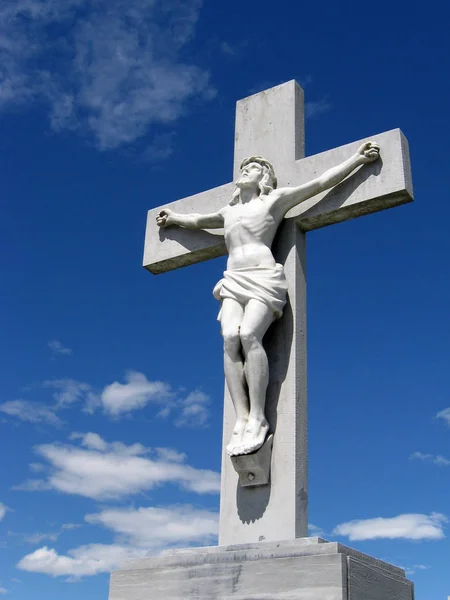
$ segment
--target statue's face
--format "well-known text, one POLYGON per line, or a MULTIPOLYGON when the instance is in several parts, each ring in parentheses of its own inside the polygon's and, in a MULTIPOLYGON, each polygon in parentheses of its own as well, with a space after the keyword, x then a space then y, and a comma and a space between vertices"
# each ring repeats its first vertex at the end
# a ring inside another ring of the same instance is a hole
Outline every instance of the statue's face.
POLYGON ((241 188, 256 187, 261 180, 263 175, 263 169, 261 165, 257 163, 253 162, 242 168, 240 175, 236 183, 237 186, 241 188))

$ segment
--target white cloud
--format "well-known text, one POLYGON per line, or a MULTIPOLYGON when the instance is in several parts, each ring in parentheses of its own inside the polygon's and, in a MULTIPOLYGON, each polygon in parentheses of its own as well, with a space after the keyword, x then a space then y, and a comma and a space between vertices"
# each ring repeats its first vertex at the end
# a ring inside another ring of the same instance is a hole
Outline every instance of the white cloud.
POLYGON ((54 489, 64 493, 79 495, 99 500, 114 499, 144 491, 166 483, 176 484, 187 490, 199 493, 218 493, 220 486, 220 475, 214 471, 195 468, 180 461, 185 458, 177 453, 175 459, 168 454, 163 456, 159 448, 156 459, 144 456, 151 451, 139 443, 128 446, 120 442, 107 443, 95 434, 75 435, 81 439, 82 448, 73 445, 53 444, 44 444, 37 447, 36 452, 47 462, 51 472, 46 479, 31 479, 15 488, 28 491, 39 491, 45 489, 54 489))
POLYGON ((437 413, 436 418, 438 418, 443 419, 450 427, 450 407, 449 407, 437 413))
POLYGON ((0 503, 0 521, 2 521, 6 514, 6 506, 2 503, 0 503))
POLYGON ((198 390, 188 394, 186 398, 182 400, 178 403, 180 413, 175 421, 175 425, 179 426, 198 427, 202 427, 206 425, 209 418, 209 409, 208 405, 210 401, 209 397, 204 393, 198 390))
POLYGON ((0 586, 0 595, 4 595, 8 594, 8 590, 5 588, 0 586))
POLYGON ((52 352, 53 354, 68 355, 72 355, 72 349, 69 348, 64 346, 61 342, 55 339, 52 340, 48 342, 48 346, 52 352))
POLYGON ((67 576, 75 578, 94 575, 120 568, 124 563, 132 559, 143 557, 170 547, 186 546, 194 544, 206 545, 216 542, 218 527, 218 513, 197 509, 190 506, 175 506, 162 508, 152 507, 133 509, 108 509, 96 514, 86 515, 86 521, 93 525, 100 525, 113 532, 117 539, 116 543, 110 545, 102 544, 90 544, 71 550, 65 555, 58 554, 56 550, 45 546, 22 558, 16 567, 20 569, 55 576, 67 576))
POLYGON ((448 520, 446 516, 438 513, 432 513, 431 515, 417 514, 405 514, 390 518, 377 518, 362 520, 356 520, 338 525, 333 532, 336 535, 348 537, 351 541, 388 538, 393 539, 401 538, 413 540, 422 540, 426 539, 433 540, 443 539, 445 536, 443 529, 448 520))
POLYGON ((213 544, 216 540, 218 529, 218 513, 206 510, 197 509, 190 506, 183 505, 163 508, 153 507, 134 509, 108 509, 96 514, 86 515, 86 521, 91 524, 99 524, 109 529, 133 546, 145 548, 154 552, 168 547, 188 545, 194 543, 205 545, 213 544))
POLYGON ((421 460, 425 462, 431 462, 439 466, 450 466, 450 460, 441 455, 426 454, 419 452, 414 452, 410 457, 413 461, 414 459, 421 460))
POLYGON ((207 72, 183 58, 183 49, 193 37, 202 0, 181 3, 175 0, 100 0, 94 3, 84 0, 16 0, 0 6, 0 108, 41 99, 48 105, 51 126, 56 130, 67 128, 91 135, 100 149, 111 148, 131 142, 144 135, 152 124, 170 124, 185 112, 187 102, 194 97, 210 98, 213 93, 209 84, 207 72))
POLYGON ((160 403, 171 399, 172 395, 169 385, 163 382, 157 381, 149 381, 144 374, 133 371, 128 371, 125 376, 126 384, 115 382, 105 387, 101 395, 101 400, 105 411, 111 415, 116 416, 122 413, 142 408, 150 402, 155 402, 160 403))
POLYGON ((100 437, 102 436, 95 433, 90 432, 85 434, 81 433, 74 433, 70 435, 70 440, 75 440, 79 439, 82 446, 86 447, 93 450, 104 451, 108 449, 108 443, 100 437))
POLYGON ((184 397, 178 397, 169 384, 161 381, 151 381, 142 373, 135 371, 128 371, 125 376, 125 383, 115 382, 105 387, 100 396, 103 407, 106 413, 115 417, 136 410, 142 409, 149 403, 157 404, 161 407, 158 413, 159 417, 166 418, 173 415, 174 423, 177 427, 206 427, 210 414, 209 407, 210 399, 205 393, 199 390, 194 390, 184 397))
POLYGON ((120 568, 120 566, 129 560, 145 556, 146 551, 118 545, 89 544, 69 551, 67 555, 60 555, 52 548, 45 546, 22 558, 16 567, 24 571, 47 574, 54 577, 67 576, 78 578, 84 576, 90 576, 120 568))
POLYGON ((26 422, 37 423, 42 422, 57 426, 62 426, 62 421, 56 414, 54 408, 41 403, 35 403, 24 400, 12 400, 0 404, 0 411, 12 417, 14 417, 26 422))

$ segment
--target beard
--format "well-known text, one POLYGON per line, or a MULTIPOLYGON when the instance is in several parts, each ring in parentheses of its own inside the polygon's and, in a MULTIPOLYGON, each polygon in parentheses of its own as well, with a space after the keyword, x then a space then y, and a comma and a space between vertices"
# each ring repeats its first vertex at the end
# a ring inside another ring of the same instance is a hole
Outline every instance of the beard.
POLYGON ((247 177, 240 176, 237 180, 235 184, 235 185, 241 189, 251 188, 252 187, 256 187, 257 189, 258 185, 256 181, 252 181, 247 177))

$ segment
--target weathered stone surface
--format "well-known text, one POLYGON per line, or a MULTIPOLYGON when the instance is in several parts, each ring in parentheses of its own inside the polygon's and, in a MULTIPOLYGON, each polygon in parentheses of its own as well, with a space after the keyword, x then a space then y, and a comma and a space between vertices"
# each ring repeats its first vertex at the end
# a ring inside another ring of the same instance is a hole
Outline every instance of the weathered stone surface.
MULTIPOLYGON (((223 453, 220 510, 219 545, 307 537, 307 383, 306 360, 306 250, 305 235, 292 219, 285 219, 279 228, 272 247, 276 262, 283 264, 288 286, 288 300, 282 316, 269 329, 264 338, 264 344, 269 360, 269 384, 266 397, 266 416, 274 436, 270 483, 266 486, 242 488, 238 483, 238 476, 225 452, 223 453)), ((303 156, 304 125, 303 94, 298 86, 287 84, 238 102, 237 110, 237 130, 235 146, 235 174, 243 157, 251 155, 255 147, 270 160, 280 159, 279 184, 283 185, 283 173, 294 160, 303 156), (262 107, 274 108, 271 113, 265 113, 264 125, 260 127, 262 107)), ((223 443, 224 449, 230 438, 235 420, 233 404, 226 385, 225 388, 223 443)))
POLYGON ((112 573, 109 600, 179 600, 183 599, 202 600, 413 600, 413 584, 406 579, 403 570, 336 543, 328 543, 316 538, 304 538, 287 542, 252 544, 237 546, 194 549, 172 552, 166 555, 132 562, 125 569, 112 573))

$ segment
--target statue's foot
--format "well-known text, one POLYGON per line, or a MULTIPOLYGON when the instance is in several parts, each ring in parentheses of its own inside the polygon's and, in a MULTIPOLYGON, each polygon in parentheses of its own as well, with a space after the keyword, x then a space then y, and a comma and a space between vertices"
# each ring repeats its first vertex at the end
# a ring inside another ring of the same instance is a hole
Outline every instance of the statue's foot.
POLYGON ((236 450, 241 446, 243 438, 247 425, 247 419, 238 419, 235 426, 233 430, 232 436, 229 443, 226 447, 226 451, 228 455, 232 456, 240 453, 236 450))
POLYGON ((269 424, 265 418, 261 419, 250 418, 247 423, 242 439, 242 441, 239 445, 235 454, 248 454, 257 451, 265 442, 269 429, 269 424))

